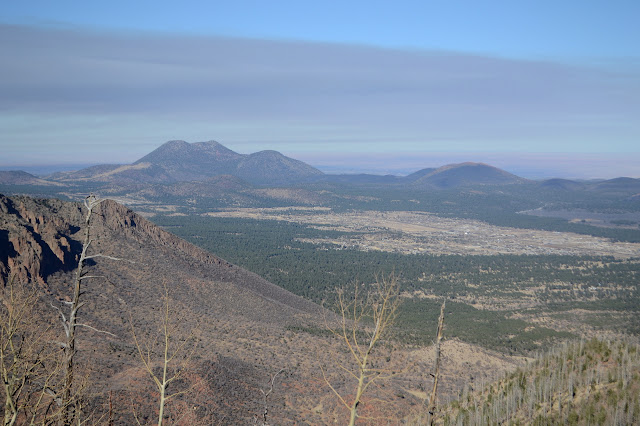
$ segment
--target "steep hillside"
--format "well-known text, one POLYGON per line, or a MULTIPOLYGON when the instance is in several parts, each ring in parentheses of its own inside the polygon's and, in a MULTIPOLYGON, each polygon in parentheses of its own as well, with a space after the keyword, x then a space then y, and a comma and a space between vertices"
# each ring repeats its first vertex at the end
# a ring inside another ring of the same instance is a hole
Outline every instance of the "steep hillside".
MULTIPOLYGON (((190 371, 194 383, 198 382, 206 404, 202 400, 202 416, 211 415, 213 420, 232 419, 231 423, 247 421, 260 410, 259 389, 266 378, 281 368, 291 368, 290 374, 282 377, 282 383, 301 378, 295 371, 295 352, 303 353, 309 346, 309 335, 295 336, 287 328, 319 324, 323 317, 321 308, 168 233, 115 202, 103 201, 92 227, 94 252, 120 259, 97 258, 90 268, 93 279, 85 281, 84 306, 81 311, 82 322, 111 333, 114 337, 82 330, 79 347, 80 364, 98 391, 92 402, 97 410, 104 401, 105 392, 113 391, 115 400, 121 403, 115 415, 123 425, 132 423, 129 395, 148 393, 148 398, 142 398, 138 409, 143 413, 153 413, 153 397, 133 345, 129 317, 141 336, 152 334, 160 319, 158 310, 164 283, 168 288, 175 318, 185 336, 194 329, 198 337, 197 356, 190 371)), ((82 233, 82 210, 78 205, 54 200, 35 200, 25 197, 0 197, 0 270, 3 287, 11 275, 17 283, 38 282, 42 301, 37 318, 57 328, 54 312, 50 307, 68 299, 82 233)), ((274 408, 273 417, 295 418, 298 414, 290 408, 274 408)), ((281 393, 277 398, 281 405, 286 396, 281 393)))
POLYGON ((258 184, 284 185, 295 183, 299 183, 314 177, 322 176, 323 173, 301 161, 287 157, 276 151, 268 150, 251 154, 245 157, 237 164, 236 175, 250 182, 258 184))
POLYGON ((419 179, 432 173, 437 169, 435 168, 426 168, 419 170, 410 174, 405 177, 405 181, 406 180, 410 182, 414 182, 419 179))
MULTIPOLYGON (((235 311, 234 303, 221 303, 217 310, 230 310, 229 315, 241 313, 257 320, 280 319, 284 322, 298 314, 319 314, 320 308, 268 282, 254 274, 228 263, 176 237, 113 201, 105 200, 100 206, 100 221, 93 226, 97 249, 104 254, 116 257, 126 257, 127 261, 116 263, 120 281, 140 282, 141 285, 152 286, 147 278, 166 270, 165 277, 177 277, 187 272, 189 279, 207 279, 216 284, 202 290, 215 291, 215 285, 222 285, 225 289, 225 297, 242 301, 235 311), (279 309, 270 308, 259 316, 254 316, 265 303, 276 303, 279 309), (149 277, 139 277, 143 270, 149 270, 149 277), (196 261, 200 267, 194 272, 191 267, 196 261)), ((5 253, 7 269, 3 278, 14 272, 21 281, 37 281, 44 285, 51 285, 51 275, 75 268, 75 258, 79 243, 77 239, 81 224, 81 209, 76 205, 55 200, 36 201, 26 197, 8 198, 0 195, 0 207, 5 238, 9 245, 5 253)))

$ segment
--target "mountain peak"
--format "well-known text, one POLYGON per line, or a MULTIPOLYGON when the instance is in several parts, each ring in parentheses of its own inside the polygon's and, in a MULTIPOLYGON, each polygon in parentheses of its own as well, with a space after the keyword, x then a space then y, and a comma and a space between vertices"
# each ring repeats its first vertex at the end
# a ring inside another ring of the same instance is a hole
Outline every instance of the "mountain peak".
POLYGON ((302 162, 285 156, 277 151, 267 150, 248 155, 235 152, 214 140, 191 143, 181 140, 170 140, 130 165, 110 167, 106 170, 101 166, 91 169, 84 169, 72 174, 87 180, 125 184, 134 183, 166 183, 202 181, 215 176, 230 175, 244 179, 252 183, 262 184, 287 185, 322 175, 320 171, 302 162))
POLYGON ((500 170, 493 166, 480 162, 463 162, 461 163, 454 163, 445 165, 438 168, 433 173, 454 169, 463 168, 484 168, 491 169, 500 170))
POLYGON ((159 164, 169 164, 191 162, 197 163, 211 155, 227 157, 237 157, 241 155, 238 154, 215 141, 192 143, 180 140, 173 140, 165 143, 150 153, 136 161, 134 164, 144 163, 159 164))
POLYGON ((198 151, 206 152, 211 153, 215 153, 227 155, 241 155, 214 140, 203 142, 197 142, 190 144, 191 148, 198 151))
POLYGON ((183 140, 172 140, 166 142, 159 147, 160 148, 171 149, 175 149, 184 148, 191 144, 183 140))

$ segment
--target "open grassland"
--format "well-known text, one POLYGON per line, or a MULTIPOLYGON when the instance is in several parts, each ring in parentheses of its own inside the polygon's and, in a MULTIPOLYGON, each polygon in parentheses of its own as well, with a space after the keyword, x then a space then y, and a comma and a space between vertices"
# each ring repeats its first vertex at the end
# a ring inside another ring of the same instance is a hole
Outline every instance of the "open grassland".
POLYGON ((309 238, 300 240, 317 245, 333 245, 337 248, 353 248, 366 251, 372 250, 414 254, 419 253, 480 255, 503 254, 557 254, 611 256, 622 258, 640 257, 640 243, 614 242, 609 239, 571 233, 501 227, 474 220, 447 218, 424 212, 392 211, 359 211, 337 212, 326 209, 244 208, 210 212, 205 215, 213 217, 242 218, 285 221, 322 229, 350 233, 336 238, 309 238))

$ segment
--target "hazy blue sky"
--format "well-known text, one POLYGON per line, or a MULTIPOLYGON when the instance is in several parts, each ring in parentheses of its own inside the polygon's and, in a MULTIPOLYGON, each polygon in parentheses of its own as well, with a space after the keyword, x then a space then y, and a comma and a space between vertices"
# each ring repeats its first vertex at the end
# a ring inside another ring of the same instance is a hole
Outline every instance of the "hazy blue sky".
POLYGON ((192 142, 214 139, 241 153, 273 148, 317 166, 351 171, 406 172, 454 161, 485 161, 523 175, 593 177, 640 176, 640 1, 631 1, 341 1, 184 1, 180 2, 134 1, 56 1, 4 2, 0 11, 0 167, 58 164, 130 163, 171 138, 192 142))

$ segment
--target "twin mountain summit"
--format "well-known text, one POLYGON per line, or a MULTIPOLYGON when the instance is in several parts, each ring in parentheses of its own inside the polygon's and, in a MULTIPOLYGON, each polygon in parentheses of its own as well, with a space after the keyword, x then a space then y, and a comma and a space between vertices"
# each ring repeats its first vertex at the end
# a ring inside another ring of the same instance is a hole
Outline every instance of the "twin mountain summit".
MULTIPOLYGON (((410 183, 419 186, 449 187, 468 183, 491 184, 504 184, 522 182, 524 179, 494 167, 480 163, 466 163, 449 165, 438 168, 426 168, 404 177, 388 175, 384 176, 363 174, 353 175, 329 175, 303 162, 286 156, 276 151, 266 150, 250 154, 242 154, 232 151, 216 141, 189 143, 182 141, 169 141, 132 164, 124 165, 109 164, 92 166, 78 171, 55 173, 43 179, 61 182, 82 181, 123 183, 173 183, 183 181, 201 181, 222 175, 232 176, 254 185, 289 185, 322 181, 338 182, 406 184, 410 183)), ((36 177, 25 173, 12 172, 13 182, 9 182, 10 177, 9 172, 4 172, 4 183, 35 183, 36 177)))

